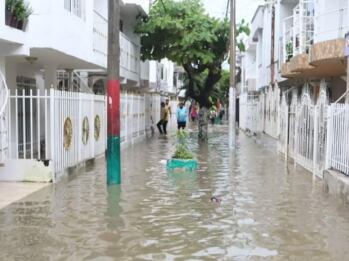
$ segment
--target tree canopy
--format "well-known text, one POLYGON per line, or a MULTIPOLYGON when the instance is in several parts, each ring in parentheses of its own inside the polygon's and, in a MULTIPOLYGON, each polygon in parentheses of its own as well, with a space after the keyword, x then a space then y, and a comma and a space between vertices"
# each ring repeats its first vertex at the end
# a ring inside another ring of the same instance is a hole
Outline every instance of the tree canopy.
MULTIPOLYGON (((215 85, 219 82, 222 74, 222 63, 227 59, 229 42, 229 24, 228 20, 222 20, 211 17, 207 14, 200 0, 184 0, 180 1, 170 0, 157 1, 152 7, 148 17, 142 17, 135 31, 141 35, 141 51, 143 60, 159 60, 166 58, 182 66, 187 74, 186 88, 188 96, 199 102, 202 107, 209 107, 211 102, 210 96, 213 94, 215 85)), ((248 26, 243 22, 237 27, 237 34, 245 33, 249 33, 248 26)), ((241 42, 237 45, 242 48, 241 42)))

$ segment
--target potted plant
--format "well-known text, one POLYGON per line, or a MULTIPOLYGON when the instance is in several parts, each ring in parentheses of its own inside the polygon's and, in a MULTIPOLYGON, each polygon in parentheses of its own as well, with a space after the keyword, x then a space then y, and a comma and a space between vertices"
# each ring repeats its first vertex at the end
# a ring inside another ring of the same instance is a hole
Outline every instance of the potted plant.
POLYGON ((16 4, 16 0, 6 0, 5 7, 5 24, 13 27, 13 24, 17 24, 17 21, 15 16, 14 13, 15 8, 16 4))
POLYGON ((17 29, 23 30, 24 31, 27 25, 29 16, 31 15, 33 11, 32 10, 29 5, 30 4, 25 4, 23 0, 16 0, 18 1, 17 4, 15 11, 16 17, 18 21, 17 25, 17 29))
POLYGON ((287 62, 290 61, 290 60, 293 56, 293 43, 294 42, 290 41, 286 44, 286 52, 287 56, 286 58, 287 62))
POLYGON ((10 26, 24 31, 26 27, 28 20, 29 17, 32 13, 33 12, 29 5, 24 3, 24 0, 6 0, 6 24, 10 26))
POLYGON ((177 141, 176 150, 174 154, 171 159, 167 161, 167 169, 172 170, 179 168, 185 168, 183 169, 193 170, 197 169, 198 165, 197 161, 192 154, 189 149, 187 143, 188 134, 184 131, 180 129, 177 133, 177 141))

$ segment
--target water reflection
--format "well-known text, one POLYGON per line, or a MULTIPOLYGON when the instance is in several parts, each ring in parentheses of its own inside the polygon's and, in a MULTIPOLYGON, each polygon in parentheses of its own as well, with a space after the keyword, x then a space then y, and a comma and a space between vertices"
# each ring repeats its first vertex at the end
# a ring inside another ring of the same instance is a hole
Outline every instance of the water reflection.
POLYGON ((123 154, 123 182, 121 186, 106 187, 105 182, 105 165, 103 160, 98 160, 94 166, 88 166, 85 172, 41 191, 0 211, 0 260, 200 260, 346 260, 349 253, 349 210, 334 198, 323 192, 321 182, 293 164, 287 165, 276 153, 273 140, 249 138, 239 133, 237 150, 233 153, 229 152, 225 127, 218 126, 210 135, 210 144, 197 143, 196 135, 192 134, 190 144, 199 161, 199 169, 195 172, 167 172, 165 164, 174 151, 173 138, 155 139, 127 149, 123 154), (223 200, 219 204, 210 200, 213 195, 223 200))

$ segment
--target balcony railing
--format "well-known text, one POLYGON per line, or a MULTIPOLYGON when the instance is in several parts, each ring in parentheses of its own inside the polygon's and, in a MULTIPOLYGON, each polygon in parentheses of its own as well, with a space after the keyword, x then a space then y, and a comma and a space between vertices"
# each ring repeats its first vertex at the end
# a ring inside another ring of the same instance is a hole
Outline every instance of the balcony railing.
POLYGON ((320 14, 316 16, 315 21, 315 41, 318 42, 340 38, 344 38, 345 33, 349 30, 348 9, 343 7, 338 9, 328 11, 320 14))
POLYGON ((299 54, 308 52, 310 48, 314 41, 314 5, 312 0, 311 1, 301 0, 299 4, 293 9, 293 15, 284 19, 283 24, 283 56, 282 58, 284 62, 288 61, 292 57, 299 54))
MULTIPOLYGON (((106 67, 107 63, 107 57, 108 35, 108 20, 102 15, 96 11, 94 11, 94 20, 93 33, 94 37, 93 46, 93 50, 99 63, 106 67)), ((140 71, 140 50, 139 46, 127 38, 127 36, 120 32, 120 65, 121 69, 128 71, 137 75, 140 71)))
POLYGON ((64 0, 64 8, 68 11, 79 17, 83 19, 85 19, 84 10, 84 5, 83 7, 84 1, 80 0, 64 0))

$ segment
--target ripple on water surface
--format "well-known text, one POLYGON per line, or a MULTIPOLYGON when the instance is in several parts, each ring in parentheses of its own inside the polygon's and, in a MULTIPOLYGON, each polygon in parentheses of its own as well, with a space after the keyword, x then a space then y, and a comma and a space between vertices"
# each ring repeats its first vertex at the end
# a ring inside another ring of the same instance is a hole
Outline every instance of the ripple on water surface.
POLYGON ((191 134, 190 147, 196 152, 201 168, 195 173, 167 173, 165 163, 173 152, 173 138, 154 139, 125 150, 123 154, 123 182, 121 186, 105 187, 105 166, 103 160, 99 160, 85 172, 43 190, 0 211, 0 260, 186 260, 345 260, 349 255, 349 209, 322 191, 322 183, 303 170, 286 165, 275 153, 275 144, 267 138, 260 140, 248 138, 241 133, 238 137, 238 149, 231 153, 228 148, 226 128, 218 126, 210 135, 210 143, 198 144, 195 134, 191 134), (220 197, 221 202, 211 202, 211 196, 220 197))

